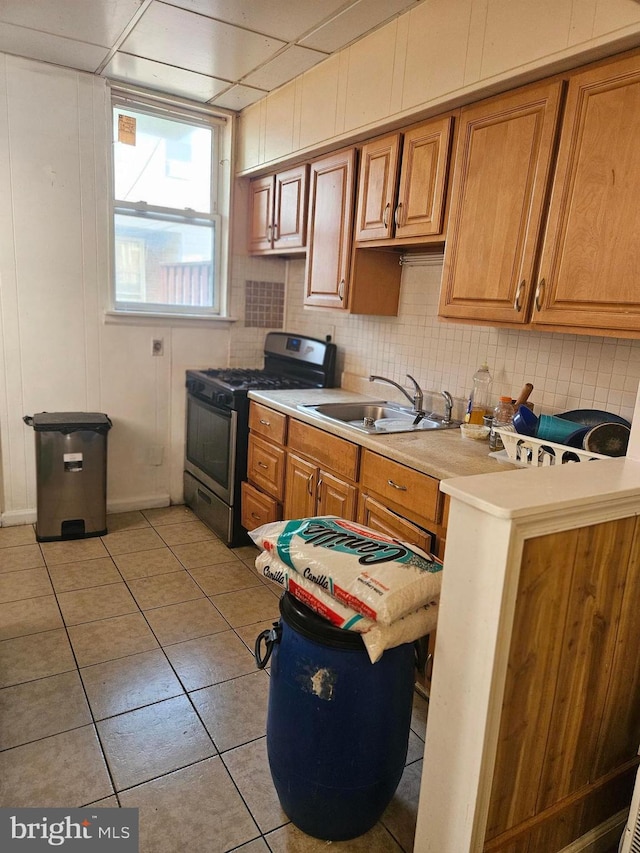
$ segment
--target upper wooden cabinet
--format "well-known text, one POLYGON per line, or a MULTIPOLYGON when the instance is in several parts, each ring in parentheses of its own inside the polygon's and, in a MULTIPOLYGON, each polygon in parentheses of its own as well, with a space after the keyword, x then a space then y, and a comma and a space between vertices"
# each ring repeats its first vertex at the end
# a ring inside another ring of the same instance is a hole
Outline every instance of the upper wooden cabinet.
POLYGON ((439 313, 445 317, 486 322, 526 323, 529 319, 529 305, 534 289, 537 257, 553 161, 553 153, 561 106, 562 82, 556 81, 528 87, 472 105, 462 110, 453 172, 451 201, 439 313))
POLYGON ((300 250, 305 246, 308 181, 308 164, 303 164, 283 172, 250 180, 249 199, 249 224, 248 249, 251 254, 266 254, 289 253, 293 250, 300 250))
POLYGON ((364 145, 361 152, 358 197, 354 237, 357 242, 362 241, 442 236, 443 232, 447 174, 453 119, 448 116, 427 122, 401 133, 387 135, 364 145))
POLYGON ((310 187, 307 234, 308 242, 305 278, 305 305, 346 309, 348 302, 348 279, 351 254, 351 243, 355 174, 356 152, 355 147, 328 155, 313 162, 310 167, 310 187))
POLYGON ((640 114, 640 58, 636 56, 599 64, 570 78, 547 229, 544 241, 532 316, 533 324, 569 331, 636 336, 640 335, 640 151, 637 118, 640 114))

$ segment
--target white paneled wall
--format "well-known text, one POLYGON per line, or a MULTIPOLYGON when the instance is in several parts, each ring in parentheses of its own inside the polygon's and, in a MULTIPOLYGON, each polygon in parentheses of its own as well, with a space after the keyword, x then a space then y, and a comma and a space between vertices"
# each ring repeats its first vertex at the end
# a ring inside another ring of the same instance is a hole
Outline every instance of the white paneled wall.
MULTIPOLYGON (((322 337, 327 329, 335 329, 334 339, 339 348, 341 369, 352 376, 364 377, 376 373, 406 384, 405 373, 411 373, 431 396, 426 405, 442 410, 440 391, 445 388, 458 399, 458 415, 469 390, 473 373, 483 360, 487 360, 494 378, 493 393, 496 398, 502 394, 516 395, 525 382, 532 382, 535 389, 531 398, 537 412, 555 413, 578 408, 598 408, 632 418, 640 376, 640 341, 515 330, 439 322, 437 313, 442 264, 441 259, 422 266, 406 266, 403 272, 398 318, 351 316, 332 311, 304 309, 302 304, 304 289, 304 261, 292 261, 288 263, 286 330, 322 337)), ((380 394, 383 386, 367 386, 362 386, 374 396, 380 394)), ((259 359, 261 339, 254 340, 254 359, 259 359)), ((250 337, 245 340, 245 357, 249 358, 250 337)))
POLYGON ((33 430, 22 423, 22 415, 43 411, 97 411, 109 413, 114 425, 109 435, 107 507, 117 511, 182 500, 182 467, 184 443, 185 369, 229 362, 229 331, 202 325, 105 323, 109 268, 108 93, 105 81, 85 74, 0 54, 0 428, 2 468, 2 524, 18 523, 35 519, 36 491, 33 430), (151 339, 164 339, 164 357, 151 357, 151 339))
POLYGON ((633 0, 435 0, 422 0, 402 15, 319 64, 241 112, 237 170, 246 173, 284 158, 313 152, 314 147, 339 144, 356 136, 375 135, 382 123, 407 124, 419 117, 445 111, 452 105, 477 100, 486 92, 502 91, 523 82, 640 44, 640 4, 633 0))

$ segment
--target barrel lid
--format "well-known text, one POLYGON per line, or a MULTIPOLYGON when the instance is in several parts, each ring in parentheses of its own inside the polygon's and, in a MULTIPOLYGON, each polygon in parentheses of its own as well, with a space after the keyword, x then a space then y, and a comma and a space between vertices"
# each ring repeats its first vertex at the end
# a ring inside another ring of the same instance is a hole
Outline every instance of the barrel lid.
POLYGON ((35 431, 54 430, 79 430, 84 429, 98 431, 106 431, 112 426, 111 421, 106 414, 90 412, 41 412, 33 415, 33 427, 35 431))
POLYGON ((286 591, 280 599, 280 612, 283 619, 290 627, 307 638, 329 647, 357 650, 364 650, 364 645, 360 634, 334 626, 324 618, 317 614, 304 604, 286 591))

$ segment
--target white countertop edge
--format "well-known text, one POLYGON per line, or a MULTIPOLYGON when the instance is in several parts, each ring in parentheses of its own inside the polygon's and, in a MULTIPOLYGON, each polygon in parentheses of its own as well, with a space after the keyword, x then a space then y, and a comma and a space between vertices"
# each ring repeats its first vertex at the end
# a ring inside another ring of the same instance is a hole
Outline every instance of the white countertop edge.
POLYGON ((485 475, 473 475, 442 480, 441 491, 492 516, 507 519, 549 515, 562 511, 612 503, 637 503, 636 510, 640 514, 640 462, 625 458, 612 458, 605 460, 564 464, 566 465, 503 472, 489 478, 485 475))

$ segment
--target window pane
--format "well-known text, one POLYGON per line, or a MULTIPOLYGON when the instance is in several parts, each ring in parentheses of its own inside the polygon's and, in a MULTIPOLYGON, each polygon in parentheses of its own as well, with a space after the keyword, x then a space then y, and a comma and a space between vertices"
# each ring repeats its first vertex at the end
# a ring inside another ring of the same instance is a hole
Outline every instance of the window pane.
POLYGON ((211 172, 212 128, 196 126, 187 123, 117 107, 114 110, 114 171, 116 199, 134 203, 143 201, 150 205, 183 210, 189 208, 204 213, 211 213, 211 172), (135 118, 135 145, 118 141, 118 119, 120 115, 135 118))
POLYGON ((115 213, 115 256, 116 302, 139 302, 145 305, 193 306, 215 308, 213 293, 214 243, 214 223, 197 224, 167 221, 150 215, 140 216, 115 213))

